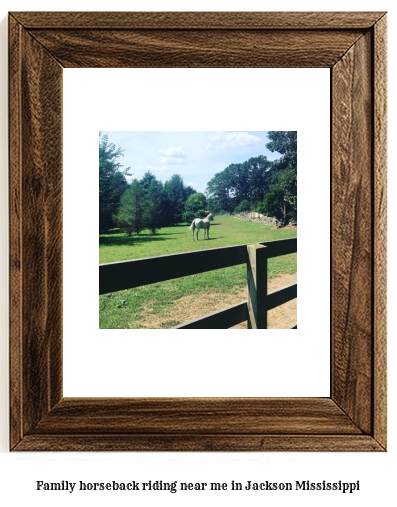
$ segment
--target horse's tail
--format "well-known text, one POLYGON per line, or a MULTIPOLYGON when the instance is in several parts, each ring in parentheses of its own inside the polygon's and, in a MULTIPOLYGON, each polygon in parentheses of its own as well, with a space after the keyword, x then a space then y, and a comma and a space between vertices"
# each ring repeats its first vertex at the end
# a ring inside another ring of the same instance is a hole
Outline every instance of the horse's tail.
POLYGON ((194 231, 195 227, 195 220, 193 220, 189 228, 189 229, 193 229, 194 231))

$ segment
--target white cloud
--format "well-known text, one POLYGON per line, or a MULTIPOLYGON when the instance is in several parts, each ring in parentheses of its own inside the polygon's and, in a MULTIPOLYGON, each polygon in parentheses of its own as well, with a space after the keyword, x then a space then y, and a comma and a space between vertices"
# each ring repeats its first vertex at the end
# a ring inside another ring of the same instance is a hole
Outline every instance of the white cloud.
MULTIPOLYGON (((259 137, 244 131, 234 132, 219 131, 207 136, 209 141, 214 142, 219 142, 221 147, 221 148, 237 146, 251 146, 264 141, 259 137)), ((207 145, 207 150, 212 146, 212 142, 207 145)))
POLYGON ((184 151, 181 147, 169 147, 171 148, 164 149, 160 149, 159 148, 158 153, 164 155, 160 157, 160 162, 163 164, 179 164, 183 162, 186 157, 186 155, 184 151))
POLYGON ((183 149, 180 147, 169 147, 171 148, 163 149, 159 149, 158 152, 163 154, 167 156, 177 156, 186 157, 186 156, 183 149))
POLYGON ((173 157, 169 157, 163 156, 161 157, 160 158, 160 163, 165 164, 180 164, 183 162, 183 158, 173 157))

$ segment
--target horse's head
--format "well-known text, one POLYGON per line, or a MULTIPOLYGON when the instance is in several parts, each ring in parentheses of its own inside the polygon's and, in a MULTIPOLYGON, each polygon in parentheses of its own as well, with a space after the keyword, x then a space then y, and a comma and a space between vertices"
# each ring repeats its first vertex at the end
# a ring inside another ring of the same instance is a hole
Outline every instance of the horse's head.
POLYGON ((209 221, 213 221, 214 219, 213 215, 211 214, 213 213, 209 213, 209 216, 208 214, 207 218, 209 221))

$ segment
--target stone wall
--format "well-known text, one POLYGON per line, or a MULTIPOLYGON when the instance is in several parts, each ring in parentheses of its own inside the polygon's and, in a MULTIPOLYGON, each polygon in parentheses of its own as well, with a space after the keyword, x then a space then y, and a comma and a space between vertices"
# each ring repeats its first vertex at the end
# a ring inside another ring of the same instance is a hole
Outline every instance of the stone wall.
MULTIPOLYGON (((248 212, 246 213, 241 213, 233 215, 237 219, 251 222, 260 223, 267 225, 271 227, 280 228, 282 223, 274 217, 270 217, 260 214, 256 212, 248 212)), ((297 223, 291 221, 287 226, 290 227, 297 228, 297 223)))
POLYGON ((280 223, 276 218, 263 215, 256 212, 251 212, 247 213, 241 213, 233 215, 237 219, 251 222, 260 223, 273 227, 275 227, 279 228, 281 224, 280 223))

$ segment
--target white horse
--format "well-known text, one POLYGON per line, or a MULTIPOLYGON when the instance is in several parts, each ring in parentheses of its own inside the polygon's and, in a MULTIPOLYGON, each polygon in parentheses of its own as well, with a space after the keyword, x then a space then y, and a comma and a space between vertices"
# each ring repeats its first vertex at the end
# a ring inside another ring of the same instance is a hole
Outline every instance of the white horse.
POLYGON ((198 241, 198 234, 200 229, 204 229, 204 240, 206 235, 208 240, 209 238, 210 221, 214 220, 213 216, 210 212, 207 217, 204 219, 198 218, 194 219, 192 223, 191 224, 190 229, 192 229, 192 236, 194 241, 194 232, 196 228, 197 230, 197 234, 196 232, 197 239, 198 241))

